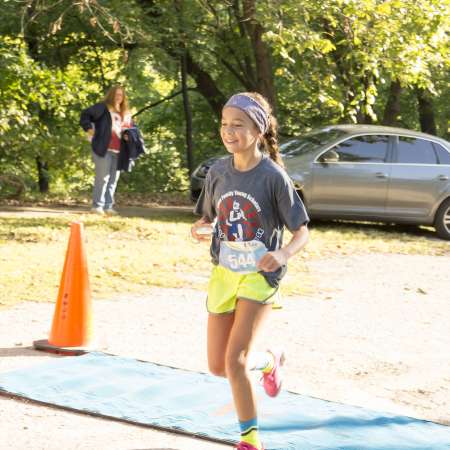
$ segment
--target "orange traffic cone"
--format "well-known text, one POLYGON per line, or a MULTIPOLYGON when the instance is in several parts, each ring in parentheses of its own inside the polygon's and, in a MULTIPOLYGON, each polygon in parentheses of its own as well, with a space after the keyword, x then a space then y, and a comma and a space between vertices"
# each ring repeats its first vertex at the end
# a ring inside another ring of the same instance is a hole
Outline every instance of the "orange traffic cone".
POLYGON ((61 279, 50 335, 48 340, 35 341, 33 346, 37 349, 59 353, 74 354, 80 354, 85 352, 92 338, 91 298, 86 256, 84 250, 83 227, 81 223, 75 221, 71 226, 71 232, 61 279))

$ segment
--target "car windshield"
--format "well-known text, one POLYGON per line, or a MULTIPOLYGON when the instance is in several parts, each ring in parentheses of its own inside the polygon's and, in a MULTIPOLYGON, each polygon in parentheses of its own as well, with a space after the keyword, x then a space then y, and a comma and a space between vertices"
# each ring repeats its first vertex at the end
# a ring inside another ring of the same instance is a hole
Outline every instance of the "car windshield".
POLYGON ((280 145, 280 151, 283 156, 292 156, 312 152, 325 145, 334 141, 347 134, 345 131, 336 129, 321 129, 304 135, 298 138, 294 138, 287 141, 280 145))

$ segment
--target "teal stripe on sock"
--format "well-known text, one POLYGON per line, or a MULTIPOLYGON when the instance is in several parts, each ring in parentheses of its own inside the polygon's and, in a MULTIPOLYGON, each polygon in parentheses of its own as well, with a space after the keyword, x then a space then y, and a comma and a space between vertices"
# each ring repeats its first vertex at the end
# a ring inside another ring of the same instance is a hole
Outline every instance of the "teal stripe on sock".
POLYGON ((254 418, 247 421, 239 421, 240 428, 241 432, 241 435, 246 434, 247 434, 252 431, 258 429, 257 417, 254 418))

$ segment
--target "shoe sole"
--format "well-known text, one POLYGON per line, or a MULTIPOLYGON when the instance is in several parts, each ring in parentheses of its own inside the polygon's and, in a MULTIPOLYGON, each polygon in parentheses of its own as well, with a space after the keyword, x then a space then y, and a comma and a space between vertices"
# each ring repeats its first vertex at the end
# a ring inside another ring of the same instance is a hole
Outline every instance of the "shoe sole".
MULTIPOLYGON (((283 367, 286 361, 286 356, 284 351, 282 351, 282 352, 279 359, 279 366, 280 368, 283 367)), ((266 393, 269 397, 274 398, 278 396, 281 391, 283 383, 283 380, 280 381, 280 386, 277 393, 274 395, 273 396, 266 393)), ((269 349, 269 352, 273 354, 269 349)))

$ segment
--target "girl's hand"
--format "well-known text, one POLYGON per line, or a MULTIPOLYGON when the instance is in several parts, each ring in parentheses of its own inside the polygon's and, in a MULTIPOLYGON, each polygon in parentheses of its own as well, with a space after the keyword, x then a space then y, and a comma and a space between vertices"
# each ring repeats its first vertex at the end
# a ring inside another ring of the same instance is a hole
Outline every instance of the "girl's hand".
POLYGON ((211 235, 213 231, 213 223, 209 221, 206 217, 203 217, 197 221, 192 225, 191 230, 191 235, 195 240, 200 241, 211 241, 211 235))
POLYGON ((287 256, 281 248, 280 250, 269 252, 264 255, 257 263, 257 268, 265 272, 273 272, 280 268, 283 264, 284 266, 287 262, 287 256))

